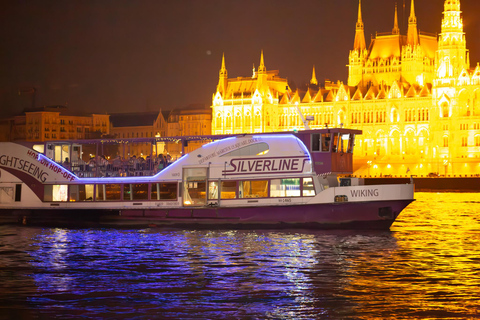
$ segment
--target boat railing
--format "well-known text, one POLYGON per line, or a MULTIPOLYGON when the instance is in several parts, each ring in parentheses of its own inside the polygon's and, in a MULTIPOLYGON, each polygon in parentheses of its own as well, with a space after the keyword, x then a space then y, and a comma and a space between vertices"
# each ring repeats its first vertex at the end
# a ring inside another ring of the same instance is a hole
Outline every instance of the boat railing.
POLYGON ((86 162, 82 160, 77 161, 73 161, 70 163, 58 163, 79 177, 115 177, 146 176, 152 176, 166 168, 172 162, 162 163, 158 163, 151 161, 147 161, 140 163, 126 162, 98 164, 92 161, 86 162))

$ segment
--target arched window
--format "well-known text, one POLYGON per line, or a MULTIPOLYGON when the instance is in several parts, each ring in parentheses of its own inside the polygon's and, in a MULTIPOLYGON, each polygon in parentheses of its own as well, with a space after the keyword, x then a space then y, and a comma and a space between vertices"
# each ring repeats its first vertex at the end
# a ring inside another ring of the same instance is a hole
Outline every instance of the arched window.
POLYGON ((449 117, 449 106, 447 102, 444 102, 441 107, 442 113, 442 117, 447 118, 445 117, 449 117))
POLYGON ((221 113, 217 113, 216 122, 216 128, 219 129, 222 127, 222 120, 221 113))
POLYGON ((231 128, 232 126, 232 118, 231 113, 227 113, 226 120, 226 126, 227 128, 231 128))
POLYGON ((247 111, 246 115, 245 116, 245 126, 247 127, 251 127, 251 117, 250 112, 247 111))
POLYGON ((255 126, 258 127, 261 125, 261 119, 259 111, 256 111, 254 121, 255 119, 255 126))
POLYGON ((241 119, 242 121, 241 117, 240 112, 237 112, 235 116, 235 127, 239 128, 240 126, 241 128, 241 119))

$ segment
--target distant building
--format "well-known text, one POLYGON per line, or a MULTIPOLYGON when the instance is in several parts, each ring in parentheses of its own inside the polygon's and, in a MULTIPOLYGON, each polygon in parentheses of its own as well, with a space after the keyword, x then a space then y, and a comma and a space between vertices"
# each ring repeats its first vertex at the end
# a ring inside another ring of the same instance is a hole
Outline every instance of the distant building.
POLYGON ((412 0, 407 33, 402 35, 398 26, 397 12, 395 8, 392 31, 388 33, 377 33, 368 47, 365 41, 361 7, 359 2, 353 49, 349 55, 348 72, 348 84, 326 82, 324 87, 319 87, 314 68, 311 80, 305 90, 292 90, 285 79, 278 77, 278 71, 267 71, 262 51, 259 68, 249 77, 228 78, 226 64, 223 56, 217 88, 212 100, 212 134, 288 131, 303 128, 296 104, 304 115, 315 116, 309 127, 316 128, 344 126, 363 130, 363 135, 357 138, 355 153, 356 174, 362 176, 401 176, 412 175, 424 176, 435 174, 450 176, 480 175, 480 65, 471 70, 459 0, 445 0, 440 37, 418 32, 414 0, 412 0))
MULTIPOLYGON (((210 109, 204 105, 190 105, 181 109, 176 109, 170 112, 167 118, 167 129, 166 136, 172 137, 181 136, 211 135, 211 128, 212 114, 210 109)), ((166 151, 176 158, 182 155, 182 146, 177 142, 170 142, 166 144, 166 151)), ((203 143, 197 141, 195 142, 190 142, 183 148, 185 153, 190 152, 200 147, 203 143)))
MULTIPOLYGON (((111 114, 111 118, 112 126, 111 133, 113 137, 121 139, 140 138, 169 137, 207 135, 211 135, 211 110, 204 105, 191 105, 184 108, 168 111, 137 113, 111 114)), ((130 155, 143 156, 153 154, 170 154, 174 159, 182 156, 182 146, 178 140, 172 139, 172 142, 158 143, 152 146, 151 143, 146 142, 138 143, 130 143, 126 148, 127 151, 125 156, 130 155)), ((184 152, 189 152, 203 145, 198 142, 189 142, 191 143, 183 148, 184 152)))
POLYGON ((39 108, 29 109, 25 110, 22 115, 16 116, 7 120, 3 120, 3 131, 9 130, 5 137, 9 141, 21 140, 33 142, 41 142, 55 140, 70 140, 98 138, 102 136, 110 133, 110 126, 109 115, 105 114, 91 114, 85 115, 73 114, 64 106, 49 106, 39 108))

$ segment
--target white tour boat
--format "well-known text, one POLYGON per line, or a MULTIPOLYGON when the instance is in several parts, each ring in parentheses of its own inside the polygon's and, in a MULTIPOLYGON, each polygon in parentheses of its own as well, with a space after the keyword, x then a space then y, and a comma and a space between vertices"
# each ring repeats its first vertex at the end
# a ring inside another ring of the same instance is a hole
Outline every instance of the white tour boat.
MULTIPOLYGON (((414 200, 414 183, 398 185, 363 185, 363 179, 348 177, 352 172, 352 155, 355 137, 361 131, 342 128, 319 129, 289 133, 248 134, 228 137, 207 144, 185 155, 164 169, 152 175, 116 176, 95 177, 53 161, 54 157, 47 152, 42 153, 19 143, 8 142, 0 143, 0 215, 4 221, 16 221, 27 224, 83 226, 157 226, 188 228, 307 228, 334 229, 388 229, 403 209, 414 200)), ((44 152, 52 149, 45 144, 44 152)))

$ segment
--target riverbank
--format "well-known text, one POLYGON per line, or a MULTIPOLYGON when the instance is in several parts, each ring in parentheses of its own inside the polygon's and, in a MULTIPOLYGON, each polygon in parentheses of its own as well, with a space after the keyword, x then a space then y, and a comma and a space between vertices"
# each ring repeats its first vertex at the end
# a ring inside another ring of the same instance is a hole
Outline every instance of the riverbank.
MULTIPOLYGON (((418 192, 480 192, 480 177, 413 177, 415 185, 415 191, 418 192)), ((367 185, 390 184, 396 184, 409 183, 411 178, 403 178, 383 177, 381 178, 364 178, 365 184, 367 185)))

